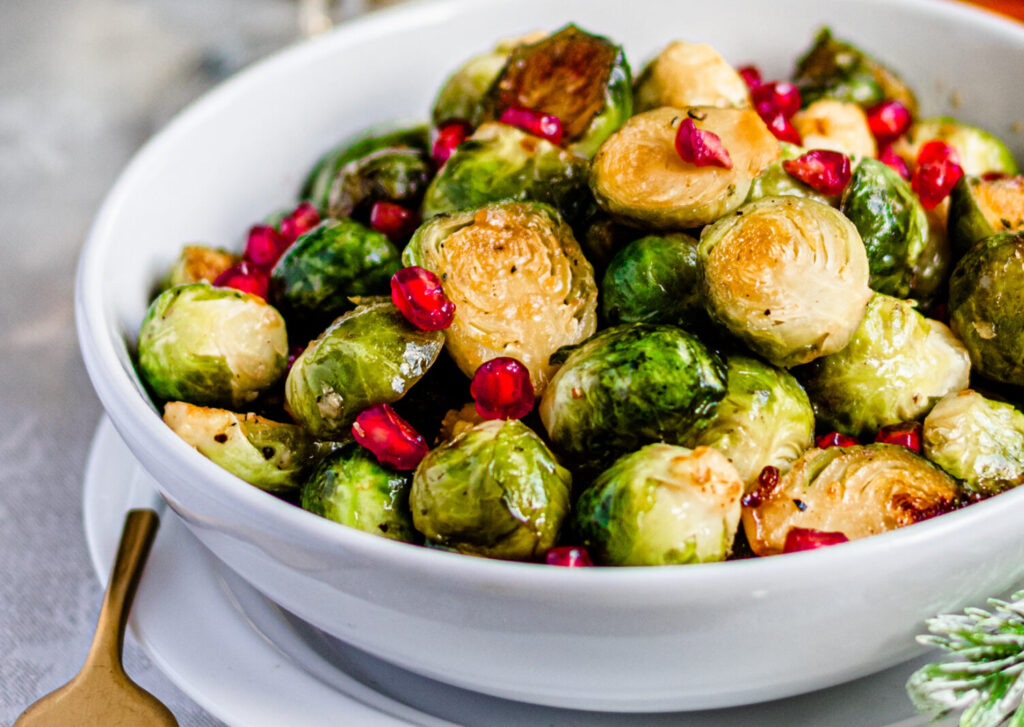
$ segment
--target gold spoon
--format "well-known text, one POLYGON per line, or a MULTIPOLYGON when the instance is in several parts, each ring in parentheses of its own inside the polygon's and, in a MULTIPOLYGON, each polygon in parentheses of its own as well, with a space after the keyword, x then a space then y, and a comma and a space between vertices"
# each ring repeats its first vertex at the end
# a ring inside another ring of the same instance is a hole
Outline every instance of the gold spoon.
POLYGON ((128 614, 143 568, 159 524, 158 513, 151 509, 131 509, 127 513, 118 551, 105 593, 94 638, 82 669, 70 682, 32 704, 15 723, 15 727, 135 727, 139 726, 176 727, 178 723, 171 712, 154 697, 131 680, 122 669, 121 657, 128 614))

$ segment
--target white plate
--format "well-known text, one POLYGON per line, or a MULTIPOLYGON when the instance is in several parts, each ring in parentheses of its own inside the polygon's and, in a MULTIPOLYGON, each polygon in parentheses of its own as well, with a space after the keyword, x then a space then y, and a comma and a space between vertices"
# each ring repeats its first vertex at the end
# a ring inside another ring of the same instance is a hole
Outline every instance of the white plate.
MULTIPOLYGON (((220 563, 196 539, 169 509, 165 514, 132 610, 131 626, 137 640, 163 672, 197 703, 227 724, 242 727, 336 727, 341 724, 368 727, 439 727, 450 724, 520 726, 686 725, 692 727, 827 725, 834 727, 923 727, 928 721, 915 715, 902 687, 911 671, 926 660, 919 660, 840 686, 799 697, 746 707, 701 712, 630 715, 567 710, 516 703, 455 688, 408 672, 338 641, 275 606, 220 563)), ((91 560, 102 583, 106 581, 133 486, 150 481, 105 417, 97 428, 85 474, 83 518, 91 560)))

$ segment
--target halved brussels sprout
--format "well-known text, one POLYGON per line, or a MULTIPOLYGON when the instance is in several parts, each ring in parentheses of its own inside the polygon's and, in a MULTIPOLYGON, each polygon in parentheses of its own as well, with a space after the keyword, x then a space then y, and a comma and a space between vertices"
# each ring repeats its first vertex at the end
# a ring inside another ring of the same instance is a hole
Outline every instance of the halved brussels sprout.
POLYGON ((747 205, 702 231, 699 249, 705 305, 712 317, 776 366, 790 367, 841 350, 854 335, 870 297, 868 259, 857 229, 845 216, 826 204, 798 197, 769 197, 747 205))
POLYGON ((473 555, 518 560, 538 560, 556 542, 564 519, 568 513, 571 477, 537 435, 518 420, 489 420, 473 427, 456 438, 430 451, 417 467, 413 480, 410 501, 414 525, 430 542, 473 555))
POLYGON ((893 149, 913 166, 922 146, 932 140, 944 141, 957 151, 959 162, 966 175, 979 176, 989 172, 997 172, 1013 175, 1018 173, 1017 163, 1006 145, 994 135, 980 128, 968 125, 951 117, 934 117, 914 122, 905 136, 894 142, 893 149))
POLYGON ((345 439, 349 434, 349 428, 360 411, 374 404, 396 402, 422 377, 439 355, 443 346, 443 334, 439 331, 424 331, 410 324, 388 299, 362 305, 340 317, 303 351, 294 362, 286 380, 285 391, 288 410, 296 420, 317 437, 329 439, 345 439))
POLYGON ((716 448, 731 461, 748 491, 756 487, 760 473, 765 466, 774 466, 784 473, 804 451, 813 445, 815 422, 813 409, 806 393, 794 377, 787 372, 747 356, 727 356, 727 393, 716 409, 715 419, 695 438, 695 444, 716 448))
POLYGON ((597 201, 612 217, 628 224, 662 230, 674 230, 698 227, 718 219, 743 203, 755 178, 780 156, 779 144, 755 111, 706 107, 679 109, 664 107, 636 115, 606 141, 592 162, 590 185, 597 201), (698 128, 717 134, 733 160, 731 170, 715 166, 697 166, 684 161, 676 151, 675 140, 679 124, 689 116, 698 128))
POLYGON ((570 230, 555 211, 545 206, 527 203, 493 204, 476 211, 435 216, 418 229, 402 255, 406 265, 418 265, 438 274, 448 298, 456 305, 453 323, 445 332, 448 352, 466 375, 472 376, 479 365, 497 356, 511 356, 528 366, 535 391, 540 393, 554 370, 548 359, 559 347, 580 342, 592 334, 596 327, 597 290, 591 267, 584 257, 570 230))
POLYGON ((165 278, 162 289, 203 282, 212 284, 217 277, 241 260, 239 256, 228 251, 203 245, 185 245, 178 259, 165 278))
POLYGON ((967 388, 971 364, 966 349, 943 323, 925 317, 916 311, 912 302, 876 293, 871 301, 856 334, 843 350, 817 360, 803 373, 804 383, 820 420, 833 429, 852 435, 872 435, 884 426, 921 418, 943 396, 967 388))
POLYGON ((794 196, 812 199, 836 207, 839 203, 839 197, 822 194, 790 174, 784 169, 783 162, 795 159, 805 154, 808 150, 790 143, 780 142, 780 158, 768 166, 753 180, 747 197, 744 203, 749 203, 768 197, 794 196))
POLYGON ((694 336, 674 326, 633 323, 605 329, 571 351, 543 394, 539 409, 540 417, 556 449, 575 463, 598 468, 646 443, 658 441, 680 444, 688 443, 713 419, 716 407, 726 391, 725 372, 719 359, 694 336))
POLYGON ((746 84, 733 67, 709 44, 674 41, 664 48, 655 59, 648 64, 637 80, 634 89, 634 103, 636 113, 666 106, 680 108, 691 106, 704 106, 745 108, 751 105, 750 95, 746 84))
POLYGON ((508 61, 484 99, 484 120, 497 120, 507 108, 526 108, 557 116, 561 121, 564 135, 563 144, 572 152, 590 158, 612 132, 621 126, 632 113, 632 81, 629 67, 621 48, 604 37, 590 34, 572 24, 534 43, 520 45, 512 49, 508 61))
POLYGON ((1024 233, 1002 233, 979 242, 957 264, 950 281, 949 307, 952 327, 963 342, 977 371, 991 379, 1024 387, 1024 259, 1024 233))
POLYGON ((958 256, 965 254, 979 241, 998 233, 1024 231, 1024 177, 1014 177, 989 181, 973 176, 963 176, 951 191, 948 221, 950 243, 958 256))
POLYGON ((596 564, 616 566, 642 566, 699 563, 725 560, 730 553, 739 523, 743 485, 733 465, 720 453, 708 447, 692 449, 666 444, 651 444, 636 452, 623 456, 600 475, 578 500, 574 516, 575 528, 596 564))
POLYGON ((862 446, 818 448, 808 450, 770 492, 759 492, 760 505, 743 508, 743 527, 752 549, 759 556, 782 554, 788 533, 793 528, 843 533, 850 541, 905 526, 957 508, 962 502, 962 493, 956 481, 936 466, 904 447, 885 444, 872 444, 862 446))
POLYGON ((165 404, 163 418, 166 424, 187 443, 221 467, 258 488, 272 492, 296 491, 302 486, 305 476, 319 457, 327 451, 324 443, 319 443, 301 427, 294 424, 280 423, 252 413, 243 414, 221 409, 195 406, 186 402, 174 401, 165 404))
POLYGON ((404 542, 415 542, 420 539, 413 525, 409 506, 410 476, 390 469, 379 463, 374 455, 358 444, 349 443, 323 459, 303 486, 300 503, 302 508, 333 521, 373 534, 404 542))
POLYGON ((871 158, 864 158, 857 163, 850 181, 843 194, 839 210, 856 225, 867 252, 870 274, 869 284, 875 291, 902 298, 908 297, 911 293, 912 279, 919 260, 928 246, 930 230, 927 215, 909 184, 886 164, 871 158))
POLYGON ((481 112, 481 102, 486 93, 503 69, 508 59, 509 51, 494 50, 473 56, 449 76, 435 98, 431 114, 434 125, 439 126, 449 121, 465 121, 474 125, 478 123, 481 112))
POLYGON ((923 444, 925 456, 964 484, 969 491, 983 495, 991 495, 1024 483, 1024 414, 1009 404, 989 399, 971 389, 949 395, 937 403, 923 422, 923 444))
POLYGON ((874 157, 877 152, 876 143, 868 125, 866 116, 862 108, 856 104, 826 99, 814 102, 793 116, 792 123, 802 139, 803 147, 810 149, 829 149, 853 156, 874 157))
POLYGON ((485 123, 466 141, 459 145, 428 187, 422 204, 422 217, 426 219, 442 213, 476 209, 492 202, 529 200, 551 204, 570 220, 578 218, 590 201, 587 179, 588 167, 585 160, 545 140, 526 133, 512 126, 499 123, 485 123))
POLYGON ((686 324, 704 318, 702 300, 700 296, 697 240, 682 233, 660 236, 648 236, 632 242, 615 254, 604 275, 600 288, 603 316, 611 324, 638 322, 686 324))
POLYGON ((138 339, 138 365, 144 380, 157 397, 167 400, 183 400, 202 405, 221 405, 239 407, 256 399, 260 392, 275 383, 285 372, 288 354, 288 340, 284 321, 279 312, 259 297, 230 288, 215 288, 204 282, 172 288, 162 293, 150 306, 142 323, 138 339))

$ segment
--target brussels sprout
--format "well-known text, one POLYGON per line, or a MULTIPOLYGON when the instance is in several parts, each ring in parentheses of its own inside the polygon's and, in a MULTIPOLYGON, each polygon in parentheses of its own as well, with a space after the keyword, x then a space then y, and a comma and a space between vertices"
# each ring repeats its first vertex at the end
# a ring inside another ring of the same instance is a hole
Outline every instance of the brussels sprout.
POLYGON ((537 434, 517 420, 492 420, 478 424, 454 439, 429 452, 417 468, 413 480, 410 501, 414 525, 430 542, 475 555, 516 560, 533 560, 541 557, 557 540, 562 523, 568 512, 571 478, 537 434))
POLYGON ((473 56, 448 77, 435 99, 432 110, 432 120, 436 127, 450 121, 461 120, 476 125, 479 121, 481 110, 481 102, 486 93, 503 69, 508 58, 509 50, 495 50, 473 56))
POLYGON ((758 491, 759 505, 744 508, 742 516, 745 534, 754 552, 760 556, 782 553, 790 528, 800 528, 828 532, 839 532, 853 540, 902 527, 953 509, 962 504, 962 494, 956 482, 940 469, 904 447, 885 444, 873 444, 864 446, 817 448, 808 450, 770 492, 758 491))
POLYGON ((953 261, 953 256, 940 206, 931 210, 925 211, 928 222, 928 233, 925 247, 918 259, 911 274, 910 289, 910 296, 925 306, 932 305, 944 290, 953 261))
POLYGON ((222 409, 195 406, 186 402, 177 401, 165 403, 163 418, 166 424, 187 443, 221 467, 260 489, 279 493, 298 490, 316 459, 325 452, 325 445, 316 441, 301 426, 277 422, 252 413, 241 414, 222 409))
POLYGON ((776 366, 790 367, 841 350, 854 335, 870 296, 868 259, 856 227, 838 211, 822 203, 797 197, 769 197, 750 204, 703 230, 699 248, 705 305, 712 317, 776 366))
POLYGON ((318 438, 345 439, 358 413, 372 404, 396 402, 420 379, 440 354, 443 344, 443 334, 438 331, 424 331, 411 325, 390 301, 380 300, 356 308, 337 319, 294 361, 285 385, 287 407, 295 419, 318 438))
POLYGON ((589 158, 612 132, 621 126, 632 113, 632 81, 629 67, 621 48, 603 37, 590 34, 572 24, 534 43, 519 45, 513 49, 504 68, 483 99, 484 120, 497 120, 507 108, 521 107, 557 116, 562 124, 564 145, 574 153, 589 158))
POLYGON ((868 108, 886 99, 897 99, 916 116, 917 105, 913 92, 895 73, 851 44, 833 37, 828 28, 823 28, 819 32, 811 49, 799 61, 793 78, 806 105, 823 98, 855 103, 868 108))
POLYGON ((662 107, 712 106, 723 108, 733 107, 742 108, 751 106, 751 101, 747 85, 732 66, 709 44, 674 41, 662 50, 657 57, 648 64, 637 80, 634 89, 634 104, 636 113, 662 107))
POLYGON ((997 172, 1013 175, 1018 173, 1017 164, 1012 154, 1002 141, 987 131, 966 124, 950 117, 934 117, 915 122, 905 136, 894 142, 893 147, 908 163, 914 164, 922 146, 931 140, 941 140, 952 146, 957 152, 960 164, 967 175, 979 176, 989 172, 997 172))
POLYGON ((725 372, 719 359, 694 336, 674 326, 635 323, 621 325, 602 331, 571 351, 545 391, 539 409, 542 421, 556 449, 577 464, 598 467, 606 465, 622 454, 654 441, 687 444, 714 418, 716 405, 726 393, 725 372))
POLYGON ((640 322, 685 324, 703 318, 704 312, 699 287, 699 273, 696 240, 688 235, 678 233, 662 236, 648 236, 632 242, 615 254, 606 271, 601 286, 602 312, 608 323, 640 322))
POLYGON ((991 495, 1024 483, 1024 414, 1009 404, 991 400, 972 390, 966 390, 949 395, 937 403, 924 421, 923 442, 925 456, 964 484, 969 491, 983 495, 991 495))
POLYGON ((637 566, 700 563, 725 560, 730 553, 739 523, 743 485, 733 465, 720 453, 708 447, 693 449, 667 444, 650 444, 636 452, 623 456, 601 474, 579 498, 574 515, 575 529, 594 560, 600 565, 637 566))
POLYGON ((928 245, 930 230, 926 213, 909 184, 893 170, 882 162, 865 157, 856 165, 849 184, 843 194, 840 209, 856 226, 866 249, 869 264, 871 288, 879 292, 902 298, 910 296, 912 279, 918 262, 928 245))
POLYGON ((386 236, 351 219, 326 220, 296 240, 279 259, 271 272, 270 285, 271 298, 286 315, 317 323, 329 321, 353 307, 350 298, 385 293, 389 290, 389 279, 401 266, 399 252, 386 236))
POLYGON ((539 393, 554 371, 548 359, 559 347, 580 342, 592 334, 596 327, 597 290, 592 271, 569 229, 556 212, 544 206, 526 203, 493 204, 478 210, 434 217, 418 229, 402 255, 406 265, 419 265, 438 275, 448 296, 456 306, 453 324, 445 332, 448 352, 466 375, 472 376, 480 364, 499 356, 514 356, 529 368, 534 389, 539 393))
POLYGON ((1024 262, 1024 233, 1002 233, 981 241, 959 261, 951 277, 949 303, 951 325, 970 353, 971 360, 977 371, 994 380, 1020 386, 1024 385, 1024 262))
POLYGON ((808 185, 791 175, 784 169, 783 162, 795 159, 806 153, 807 149, 785 142, 780 142, 781 158, 770 164, 753 180, 747 197, 744 203, 750 203, 766 197, 794 196, 812 199, 838 208, 839 197, 821 194, 808 185))
POLYGON ((217 277, 238 262, 240 258, 231 252, 202 245, 185 245, 175 264, 168 273, 162 285, 162 290, 183 285, 204 282, 212 284, 217 277))
POLYGON ((809 149, 829 149, 853 156, 874 157, 877 152, 876 144, 867 122, 867 118, 861 107, 855 104, 831 100, 820 100, 810 105, 793 116, 792 123, 802 139, 803 146, 809 149))
POLYGON ((419 538, 413 526, 409 505, 410 476, 390 469, 380 464, 372 453, 357 444, 349 443, 323 459, 303 486, 300 504, 302 508, 336 522, 370 533, 405 542, 416 542, 419 538))
POLYGON ((815 424, 814 413, 807 395, 795 378, 787 372, 750 357, 735 355, 727 358, 727 392, 718 406, 713 421, 695 440, 695 444, 712 447, 721 452, 733 463, 748 492, 757 485, 758 477, 764 467, 773 466, 784 472, 807 449, 812 446, 815 424))
POLYGON ((587 164, 585 160, 544 140, 505 124, 485 123, 466 141, 457 148, 428 187, 423 201, 422 216, 426 219, 440 213, 476 209, 490 202, 531 200, 551 204, 569 219, 576 219, 585 208, 590 198, 587 182, 587 164))
POLYGON ((852 435, 872 435, 883 426, 921 418, 943 396, 966 388, 969 380, 970 360, 964 347, 944 324, 925 317, 916 311, 913 303, 876 293, 869 304, 863 319, 852 340, 843 350, 815 361, 804 373, 804 383, 820 419, 833 429, 852 435))
POLYGON ((632 118, 602 146, 592 163, 590 184, 597 201, 612 217, 628 224, 662 230, 675 230, 697 227, 717 219, 738 207, 747 196, 753 180, 779 157, 779 144, 755 111, 694 107, 684 110, 665 107, 642 113, 632 118), (715 166, 698 167, 682 160, 674 145, 678 126, 688 115, 699 128, 719 135, 732 160, 731 170, 715 166))
POLYGON ((973 176, 963 176, 951 191, 948 221, 950 243, 958 256, 962 256, 981 240, 998 233, 1024 231, 1024 177, 1014 177, 989 181, 973 176))
POLYGON ((204 282, 172 288, 162 293, 150 306, 142 323, 138 339, 138 365, 144 380, 157 397, 167 400, 183 400, 202 405, 222 405, 239 407, 251 401, 283 375, 287 366, 288 344, 285 323, 279 312, 257 296, 229 288, 215 288, 204 282))

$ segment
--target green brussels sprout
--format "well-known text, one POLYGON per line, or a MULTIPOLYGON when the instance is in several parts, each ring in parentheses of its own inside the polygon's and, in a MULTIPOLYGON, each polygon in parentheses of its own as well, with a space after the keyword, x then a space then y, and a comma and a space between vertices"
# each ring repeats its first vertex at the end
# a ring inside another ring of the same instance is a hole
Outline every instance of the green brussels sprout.
POLYGON ((704 317, 702 300, 700 296, 697 240, 681 232, 662 236, 647 236, 630 243, 615 254, 604 275, 600 288, 603 316, 611 324, 638 322, 685 324, 704 317))
POLYGON ((280 423, 252 413, 241 414, 223 409, 195 406, 186 402, 176 401, 165 403, 163 418, 166 424, 187 443, 221 467, 258 488, 275 493, 298 491, 306 475, 319 457, 325 453, 325 443, 318 442, 301 427, 294 424, 280 423))
POLYGON ((634 85, 634 109, 637 113, 663 107, 712 106, 722 108, 744 108, 752 106, 747 84, 731 65, 709 44, 674 41, 667 46, 645 68, 634 85))
POLYGON ((160 294, 150 306, 142 323, 138 339, 138 363, 143 379, 157 397, 167 400, 183 400, 202 405, 223 405, 237 408, 256 399, 260 392, 275 383, 285 373, 289 349, 285 323, 279 312, 259 297, 230 288, 214 288, 205 282, 172 288, 160 294))
POLYGON ((569 510, 571 474, 562 467, 542 440, 526 426, 517 420, 490 420, 477 425, 456 438, 430 451, 417 467, 413 479, 410 500, 414 525, 430 542, 455 549, 459 552, 488 557, 518 560, 536 560, 557 542, 562 524, 569 510))
POLYGON ((443 332, 422 330, 410 324, 390 301, 381 299, 358 307, 340 317, 303 351, 294 362, 285 383, 286 406, 294 418, 315 436, 327 439, 342 439, 348 436, 351 424, 362 410, 374 404, 396 402, 422 377, 438 357, 443 346, 443 332))
POLYGON ((769 197, 745 206, 703 230, 699 247, 704 301, 709 314, 771 363, 788 368, 843 349, 854 335, 870 297, 868 260, 858 230, 845 216, 824 203, 798 197, 769 197))
POLYGON ((973 176, 964 176, 955 185, 950 195, 948 226, 950 242, 958 257, 967 253, 976 243, 997 233, 1024 231, 1024 177, 1014 177, 1002 179, 988 180, 973 176))
POLYGON ((808 449, 770 491, 758 490, 758 504, 743 509, 742 517, 745 534, 755 555, 764 556, 782 553, 789 530, 796 528, 843 533, 850 541, 905 526, 954 509, 963 504, 963 494, 956 481, 940 469, 905 447, 885 444, 871 444, 862 446, 819 448, 808 449))
POLYGON ((934 304, 943 292, 947 283, 953 260, 953 255, 948 236, 941 205, 933 210, 925 210, 928 223, 928 233, 925 247, 915 264, 910 277, 910 296, 926 307, 934 304))
POLYGON ((351 219, 334 220, 328 219, 298 238, 285 252, 274 266, 270 278, 270 297, 288 317, 319 323, 329 321, 353 307, 350 298, 388 293, 391 276, 401 267, 400 254, 386 236, 351 219))
POLYGON ((576 464, 602 468, 620 455, 653 441, 687 444, 714 418, 716 406, 726 392, 725 371, 718 357, 694 336, 674 326, 635 323, 621 325, 601 331, 576 348, 559 354, 567 357, 543 394, 539 409, 541 419, 556 449, 576 464))
POLYGON ((765 168, 752 182, 745 204, 769 197, 795 196, 811 199, 836 207, 839 203, 839 196, 824 195, 785 171, 783 162, 795 159, 807 152, 805 148, 781 141, 780 146, 781 157, 765 168))
POLYGON ((980 128, 968 125, 951 117, 935 117, 917 121, 911 126, 907 133, 893 144, 893 149, 911 164, 915 163, 922 146, 932 140, 943 140, 957 151, 959 162, 966 175, 979 176, 989 172, 998 172, 1015 176, 1018 172, 1017 163, 1006 145, 994 135, 980 128))
POLYGON ((591 335, 596 328, 597 290, 592 271, 568 227, 554 210, 542 205, 516 202, 489 205, 478 210, 436 216, 420 226, 403 253, 404 264, 421 266, 439 275, 446 294, 456 307, 452 324, 444 333, 449 354, 467 376, 472 376, 480 364, 499 356, 515 357, 528 367, 535 391, 539 394, 555 369, 548 359, 560 346, 578 343, 591 335))
POLYGON ((859 161, 842 196, 840 211, 856 226, 867 252, 870 274, 869 285, 874 291, 902 298, 910 296, 912 280, 918 261, 928 246, 930 230, 928 218, 916 195, 908 183, 886 164, 872 158, 864 158, 859 161))
POLYGON ((303 509, 331 520, 362 531, 400 541, 415 542, 420 538, 413 526, 409 504, 410 476, 390 469, 379 463, 374 455, 358 444, 349 443, 324 458, 303 485, 300 504, 303 509))
POLYGON ((828 28, 821 28, 811 49, 799 60, 794 75, 794 81, 799 89, 804 103, 809 104, 823 98, 856 103, 863 107, 870 107, 886 99, 897 99, 916 116, 917 103, 913 92, 895 73, 850 43, 834 38, 828 28))
POLYGON ((449 76, 435 98, 432 110, 432 120, 436 127, 450 121, 465 121, 475 125, 479 122, 481 113, 481 102, 488 90, 504 68, 509 54, 509 50, 494 50, 473 56, 449 76))
POLYGON ((817 360, 802 372, 805 386, 819 418, 829 427, 854 436, 871 435, 884 426, 921 418, 943 396, 967 388, 970 371, 970 360, 964 347, 943 323, 925 317, 916 311, 912 302, 876 293, 868 306, 864 318, 851 341, 843 350, 817 360))
POLYGON ((822 99, 811 104, 794 115, 791 120, 794 127, 801 138, 803 146, 809 149, 825 149, 834 150, 854 157, 874 157, 877 152, 876 142, 868 124, 867 117, 863 109, 858 104, 826 99, 822 99))
POLYGON ((224 250, 201 245, 185 245, 178 259, 166 276, 161 286, 161 291, 167 289, 183 285, 203 282, 212 284, 217 277, 240 261, 239 255, 224 250))
POLYGON ((949 395, 939 401, 924 420, 922 437, 925 456, 958 480, 972 493, 991 495, 1024 483, 1024 414, 1009 404, 988 399, 971 389, 949 395))
POLYGON ((739 523, 743 485, 733 465, 720 453, 706 446, 693 449, 661 443, 648 445, 615 461, 579 498, 573 518, 575 529, 595 562, 601 565, 622 566, 680 565, 725 560, 730 554, 739 523))
POLYGON ((950 280, 949 307, 952 327, 969 351, 972 363, 978 372, 994 380, 1019 386, 1024 385, 1024 262, 1024 233, 1001 233, 981 241, 958 262, 950 280))
POLYGON ((727 357, 727 393, 716 409, 715 419, 695 438, 695 444, 714 448, 725 455, 735 467, 747 491, 754 490, 763 467, 772 466, 784 473, 806 449, 813 445, 815 423, 814 412, 807 394, 794 377, 786 371, 747 356, 735 355, 727 357))
POLYGON ((575 219, 583 212, 590 198, 587 182, 588 167, 585 160, 545 140, 526 133, 515 127, 499 123, 485 123, 466 141, 459 145, 431 183, 425 194, 422 207, 422 217, 427 219, 441 213, 476 209, 490 203, 504 201, 535 201, 551 204, 568 219, 575 219))
POLYGON ((641 113, 633 117, 603 144, 592 163, 590 185, 598 204, 616 220, 635 226, 660 230, 675 230, 693 228, 712 222, 738 207, 748 195, 754 179, 779 157, 779 144, 754 110, 695 107, 680 109, 665 107, 641 113), (683 161, 675 147, 678 125, 689 116, 700 129, 718 134, 731 158, 733 167, 699 166, 683 161))

